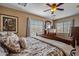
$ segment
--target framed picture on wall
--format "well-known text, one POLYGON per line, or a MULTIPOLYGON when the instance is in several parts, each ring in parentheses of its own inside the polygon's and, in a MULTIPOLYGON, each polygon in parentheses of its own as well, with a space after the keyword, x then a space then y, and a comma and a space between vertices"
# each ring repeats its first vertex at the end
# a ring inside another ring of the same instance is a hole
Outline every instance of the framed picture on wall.
POLYGON ((18 23, 17 25, 18 21, 18 17, 7 15, 1 15, 1 31, 5 31, 17 33, 17 27, 18 23))

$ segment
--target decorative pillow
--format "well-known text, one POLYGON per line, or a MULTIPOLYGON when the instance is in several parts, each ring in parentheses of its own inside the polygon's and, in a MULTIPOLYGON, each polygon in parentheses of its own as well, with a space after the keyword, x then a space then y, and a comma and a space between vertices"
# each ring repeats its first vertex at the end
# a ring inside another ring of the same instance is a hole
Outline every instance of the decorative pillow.
POLYGON ((1 42, 0 43, 0 56, 4 56, 8 54, 8 53, 7 49, 3 46, 1 42))
POLYGON ((20 52, 20 46, 18 40, 19 42, 19 38, 15 35, 12 36, 12 35, 8 36, 7 35, 6 42, 4 43, 11 52, 20 52))
POLYGON ((7 54, 4 49, 0 46, 0 56, 5 56, 7 54))
POLYGON ((5 35, 1 37, 0 36, 0 41, 6 43, 4 42, 9 43, 9 40, 14 41, 12 42, 17 44, 19 41, 19 37, 15 34, 11 32, 8 32, 7 35, 5 35))
POLYGON ((20 38, 20 44, 21 48, 25 49, 26 47, 27 49, 27 45, 26 38, 22 38, 24 37, 20 38))
POLYGON ((15 34, 11 32, 8 32, 8 36, 14 43, 18 43, 19 41, 19 37, 15 34))
POLYGON ((7 32, 0 32, 0 37, 3 37, 7 35, 7 32))
POLYGON ((6 35, 4 35, 3 38, 2 36, 0 41, 5 45, 6 45, 6 48, 12 52, 20 52, 20 50, 19 39, 17 35, 11 32, 8 32, 6 37, 6 35))
POLYGON ((11 38, 12 39, 14 40, 12 41, 18 41, 19 39, 16 34, 15 34, 11 32, 0 32, 0 41, 6 41, 6 38, 10 36, 11 38))
POLYGON ((2 36, 4 37, 0 37, 0 42, 2 43, 6 43, 4 42, 9 43, 7 39, 7 36, 2 36))

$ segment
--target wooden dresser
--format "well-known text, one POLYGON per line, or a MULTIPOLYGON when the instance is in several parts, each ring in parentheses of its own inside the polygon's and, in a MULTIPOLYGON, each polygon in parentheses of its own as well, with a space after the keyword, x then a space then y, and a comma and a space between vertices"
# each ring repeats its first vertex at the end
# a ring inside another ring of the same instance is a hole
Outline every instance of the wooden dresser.
POLYGON ((65 37, 60 35, 56 35, 56 33, 54 33, 48 32, 47 34, 45 30, 45 33, 41 35, 42 37, 50 39, 59 41, 73 46, 74 48, 75 46, 73 39, 70 37, 65 37))
POLYGON ((76 40, 77 41, 77 45, 79 45, 79 27, 72 27, 72 28, 71 32, 72 30, 71 36, 73 37, 74 41, 76 40))

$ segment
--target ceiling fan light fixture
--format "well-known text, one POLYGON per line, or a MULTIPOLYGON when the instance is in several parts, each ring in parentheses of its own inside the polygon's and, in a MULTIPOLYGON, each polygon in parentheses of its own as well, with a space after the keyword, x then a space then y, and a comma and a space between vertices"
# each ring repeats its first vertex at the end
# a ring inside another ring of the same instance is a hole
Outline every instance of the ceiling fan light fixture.
POLYGON ((53 4, 51 7, 51 11, 54 12, 57 10, 56 4, 53 4))
POLYGON ((55 12, 57 9, 58 8, 51 8, 51 12, 55 12))
POLYGON ((55 3, 49 4, 50 3, 46 4, 46 5, 50 7, 50 9, 45 10, 45 12, 50 10, 52 13, 52 14, 58 10, 61 11, 65 10, 63 8, 59 8, 59 6, 63 5, 65 3, 57 3, 59 4, 55 3))

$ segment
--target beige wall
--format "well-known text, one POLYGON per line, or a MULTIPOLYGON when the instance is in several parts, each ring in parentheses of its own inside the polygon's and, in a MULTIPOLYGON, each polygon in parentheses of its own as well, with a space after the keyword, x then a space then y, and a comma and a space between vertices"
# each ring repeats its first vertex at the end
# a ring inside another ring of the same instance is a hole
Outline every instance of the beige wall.
MULTIPOLYGON (((17 16, 20 19, 18 20, 18 33, 17 34, 18 34, 18 36, 26 36, 26 31, 27 29, 26 29, 27 27, 26 26, 27 26, 27 17, 30 17, 34 19, 38 19, 39 20, 45 21, 47 19, 43 18, 44 17, 37 16, 32 14, 26 13, 25 12, 17 11, 18 10, 10 9, 10 8, 2 7, 2 6, 0 6, 0 14, 12 15, 12 16, 17 16)), ((0 28, 2 28, 0 27, 0 28)), ((1 25, 0 25, 1 26, 1 25)))

